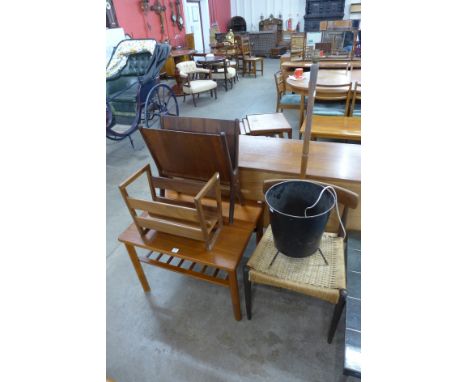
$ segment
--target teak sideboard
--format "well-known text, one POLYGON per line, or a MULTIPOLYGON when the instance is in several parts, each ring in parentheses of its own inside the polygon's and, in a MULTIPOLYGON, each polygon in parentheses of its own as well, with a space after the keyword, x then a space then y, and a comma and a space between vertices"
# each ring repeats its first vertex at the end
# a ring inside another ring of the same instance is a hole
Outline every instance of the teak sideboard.
MULTIPOLYGON (((239 164, 240 180, 243 196, 248 200, 263 200, 263 181, 267 179, 284 178, 299 178, 303 143, 301 140, 264 137, 258 136, 240 135, 239 164)), ((337 185, 348 189, 361 195, 361 145, 354 144, 310 141, 308 165, 306 174, 307 178, 337 185)), ((349 212, 347 224, 349 230, 361 230, 360 202, 357 208, 349 212)), ((330 218, 330 225, 336 224, 333 218, 330 218)), ((265 214, 265 225, 268 225, 268 218, 265 214)))

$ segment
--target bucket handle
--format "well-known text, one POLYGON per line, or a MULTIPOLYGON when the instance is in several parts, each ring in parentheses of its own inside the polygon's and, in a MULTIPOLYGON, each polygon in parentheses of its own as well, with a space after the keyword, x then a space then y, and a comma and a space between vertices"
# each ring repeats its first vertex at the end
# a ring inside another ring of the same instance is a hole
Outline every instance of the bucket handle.
POLYGON ((338 202, 338 198, 336 192, 336 190, 331 186, 325 186, 320 193, 318 198, 315 203, 310 206, 305 208, 304 213, 304 217, 316 217, 324 214, 328 212, 330 210, 311 216, 307 215, 307 210, 311 209, 317 205, 322 197, 325 191, 329 190, 334 200, 334 205, 335 205, 338 218, 341 227, 344 233, 344 237, 342 238, 346 238, 346 230, 342 222, 341 217, 339 213, 338 202))

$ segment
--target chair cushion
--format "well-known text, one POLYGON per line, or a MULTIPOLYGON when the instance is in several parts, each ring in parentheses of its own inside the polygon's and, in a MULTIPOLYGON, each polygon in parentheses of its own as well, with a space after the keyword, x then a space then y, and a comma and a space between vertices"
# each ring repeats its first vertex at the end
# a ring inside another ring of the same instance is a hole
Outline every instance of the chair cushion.
POLYGON ((196 80, 190 82, 190 87, 186 86, 183 86, 183 92, 187 94, 198 93, 211 90, 217 87, 217 83, 215 81, 211 80, 196 80))
POLYGON ((268 227, 262 239, 247 264, 249 270, 249 278, 251 282, 265 284, 292 290, 322 299, 337 304, 339 297, 339 290, 346 288, 343 238, 339 237, 335 234, 327 233, 323 234, 320 247, 329 265, 325 266, 324 261, 318 252, 311 256, 304 258, 291 258, 279 253, 272 265, 271 263, 276 253, 271 227, 268 227))
POLYGON ((342 102, 315 102, 314 104, 314 108, 313 113, 318 115, 333 116, 344 116, 345 114, 345 108, 346 104, 342 102))
MULTIPOLYGON (((218 71, 212 73, 212 78, 215 79, 225 79, 224 73, 224 69, 218 69, 218 71)), ((231 67, 228 67, 227 70, 227 79, 231 79, 231 78, 235 77, 236 73, 236 69, 231 67)))
MULTIPOLYGON (((301 101, 301 96, 297 94, 286 94, 282 96, 280 100, 280 104, 289 105, 300 105, 301 101)), ((305 97, 306 101, 307 103, 307 97, 305 97)))

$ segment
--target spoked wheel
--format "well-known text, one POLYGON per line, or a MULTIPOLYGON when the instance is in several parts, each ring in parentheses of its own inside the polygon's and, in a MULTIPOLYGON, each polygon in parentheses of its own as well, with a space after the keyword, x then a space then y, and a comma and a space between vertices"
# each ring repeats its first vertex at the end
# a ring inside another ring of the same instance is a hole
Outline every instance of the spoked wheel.
POLYGON ((179 110, 177 100, 170 87, 165 84, 158 84, 150 90, 146 99, 144 112, 145 124, 147 128, 152 128, 157 127, 160 122, 160 116, 166 115, 179 116, 179 110))

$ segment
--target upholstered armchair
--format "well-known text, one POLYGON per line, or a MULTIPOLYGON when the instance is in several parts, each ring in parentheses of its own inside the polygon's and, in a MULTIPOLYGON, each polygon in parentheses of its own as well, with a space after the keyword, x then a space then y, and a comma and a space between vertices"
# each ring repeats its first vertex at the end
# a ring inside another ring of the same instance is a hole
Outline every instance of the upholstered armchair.
POLYGON ((177 64, 176 66, 183 81, 184 102, 186 94, 191 94, 195 108, 196 107, 195 94, 198 94, 210 91, 211 96, 215 95, 215 99, 217 99, 217 91, 216 93, 217 83, 212 78, 211 70, 197 67, 195 61, 184 61, 177 64))

